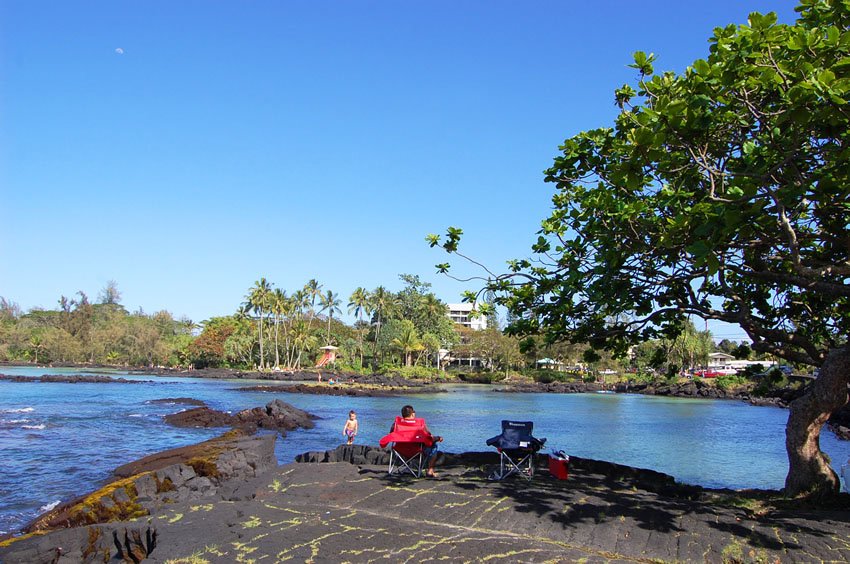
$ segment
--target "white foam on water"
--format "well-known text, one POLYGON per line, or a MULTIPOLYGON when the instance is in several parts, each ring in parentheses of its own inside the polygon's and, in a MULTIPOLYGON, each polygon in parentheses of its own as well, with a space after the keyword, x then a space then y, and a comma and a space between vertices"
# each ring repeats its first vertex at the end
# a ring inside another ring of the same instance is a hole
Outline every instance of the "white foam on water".
POLYGON ((38 424, 40 425, 24 425, 23 424, 22 429, 35 430, 42 430, 46 428, 46 425, 42 424, 38 424))
POLYGON ((39 508, 39 512, 46 512, 51 510, 58 506, 61 502, 62 501, 58 500, 44 505, 39 508))
POLYGON ((129 414, 128 417, 138 418, 139 417, 143 417, 143 414, 139 414, 135 413, 136 414, 129 414))
POLYGON ((32 412, 36 409, 32 407, 25 407, 27 408, 11 409, 4 409, 0 410, 0 413, 27 413, 32 412))
POLYGON ((11 419, 13 420, 9 420, 8 423, 13 424, 26 423, 30 421, 29 419, 11 419))

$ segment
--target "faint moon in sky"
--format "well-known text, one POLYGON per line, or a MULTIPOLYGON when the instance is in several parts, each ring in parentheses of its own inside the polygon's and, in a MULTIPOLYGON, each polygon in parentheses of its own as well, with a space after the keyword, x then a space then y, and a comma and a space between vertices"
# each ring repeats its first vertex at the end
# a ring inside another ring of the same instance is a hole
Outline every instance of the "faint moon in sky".
POLYGON ((119 48, 121 47, 115 49, 115 53, 120 55, 124 54, 124 52, 123 48, 119 48))

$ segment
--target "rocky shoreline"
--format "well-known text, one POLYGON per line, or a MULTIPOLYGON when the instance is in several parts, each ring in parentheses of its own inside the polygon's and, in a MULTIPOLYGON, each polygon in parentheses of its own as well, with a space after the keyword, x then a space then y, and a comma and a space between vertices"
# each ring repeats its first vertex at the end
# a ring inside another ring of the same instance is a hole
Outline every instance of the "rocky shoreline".
POLYGON ((34 382, 57 383, 71 383, 124 384, 154 383, 150 380, 129 380, 125 378, 113 378, 108 376, 90 375, 58 375, 46 374, 39 376, 27 376, 0 374, 0 380, 19 382, 34 382))
POLYGON ((278 467, 273 455, 276 435, 249 436, 240 431, 232 431, 210 441, 149 456, 115 470, 116 480, 97 491, 52 510, 29 525, 25 535, 0 541, 0 561, 5 563, 136 562, 192 561, 196 562, 273 561, 358 562, 377 558, 395 561, 425 558, 463 562, 634 561, 850 561, 850 495, 845 494, 831 507, 806 507, 782 500, 778 492, 713 490, 678 484, 669 475, 575 456, 569 461, 570 479, 558 480, 548 474, 545 456, 539 457, 535 478, 514 477, 497 483, 486 478, 498 461, 497 452, 444 453, 436 480, 386 475, 389 451, 368 445, 342 445, 333 450, 304 453, 293 463, 278 467))
POLYGON ((445 393, 446 389, 433 386, 412 386, 408 385, 400 386, 385 386, 377 387, 373 385, 365 385, 357 383, 343 383, 334 385, 316 384, 266 385, 234 388, 238 391, 280 393, 294 393, 318 395, 361 397, 396 397, 409 394, 440 393, 445 393))

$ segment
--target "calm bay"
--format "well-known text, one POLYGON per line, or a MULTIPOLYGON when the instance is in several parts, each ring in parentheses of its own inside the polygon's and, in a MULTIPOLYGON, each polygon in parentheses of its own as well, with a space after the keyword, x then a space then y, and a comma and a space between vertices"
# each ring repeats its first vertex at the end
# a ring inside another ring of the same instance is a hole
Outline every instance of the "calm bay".
MULTIPOLYGON (((376 445, 403 404, 411 403, 435 433, 446 437, 440 448, 449 452, 486 451, 485 440, 499 433, 501 419, 532 420, 538 437, 547 437, 547 451, 555 447, 573 455, 656 470, 674 476, 677 481, 708 487, 781 489, 788 468, 783 436, 788 411, 771 407, 754 407, 738 401, 681 399, 623 394, 512 394, 493 391, 494 386, 451 385, 442 393, 389 398, 355 398, 332 396, 235 391, 250 380, 217 380, 129 375, 124 372, 3 366, 0 373, 37 377, 43 374, 102 374, 145 382, 134 384, 78 384, 0 381, 0 534, 15 531, 47 507, 96 488, 109 477, 113 468, 144 455, 205 440, 221 433, 222 429, 179 429, 163 424, 162 417, 188 406, 150 402, 164 398, 189 397, 202 400, 215 409, 234 411, 264 405, 276 397, 319 417, 314 429, 294 431, 277 443, 278 462, 286 463, 302 452, 333 449, 343 442, 342 429, 349 409, 357 411, 361 429, 355 443, 376 445)), ((850 442, 839 440, 825 429, 820 443, 837 469, 850 458, 850 442)))

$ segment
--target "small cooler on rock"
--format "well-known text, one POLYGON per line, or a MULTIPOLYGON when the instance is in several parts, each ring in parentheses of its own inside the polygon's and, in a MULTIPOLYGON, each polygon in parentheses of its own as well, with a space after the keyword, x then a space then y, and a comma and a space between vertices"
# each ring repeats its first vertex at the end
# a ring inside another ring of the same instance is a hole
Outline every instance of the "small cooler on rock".
POLYGON ((566 480, 569 476, 569 457, 562 452, 564 451, 559 451, 550 455, 549 456, 549 471, 552 476, 560 480, 566 480))

